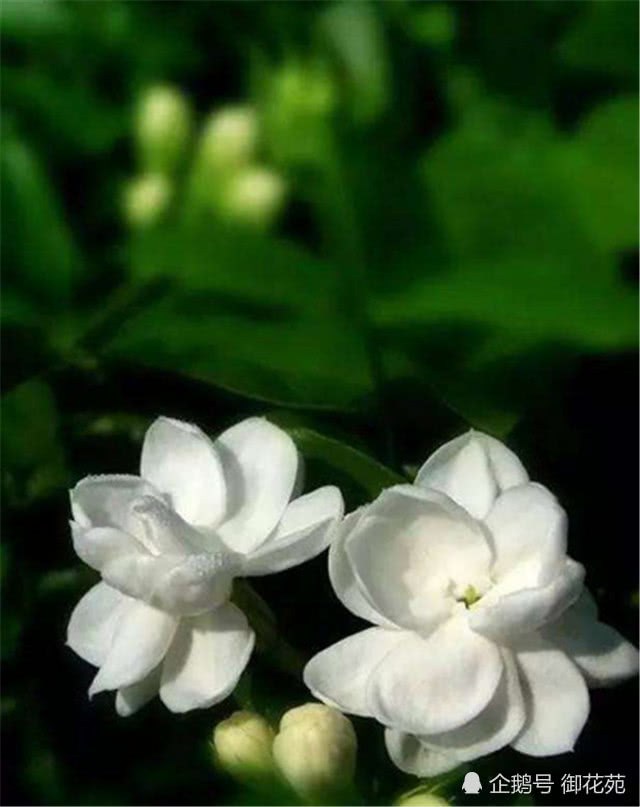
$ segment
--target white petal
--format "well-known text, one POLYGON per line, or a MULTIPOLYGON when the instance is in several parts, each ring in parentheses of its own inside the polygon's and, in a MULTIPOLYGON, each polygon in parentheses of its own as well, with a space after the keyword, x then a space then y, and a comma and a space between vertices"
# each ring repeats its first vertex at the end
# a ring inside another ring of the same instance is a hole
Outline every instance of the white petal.
POLYGON ((288 505, 281 520, 273 534, 253 552, 248 557, 244 565, 244 574, 255 575, 274 573, 300 564, 316 556, 328 546, 334 534, 334 529, 343 512, 343 498, 337 487, 326 486, 298 498, 288 505))
POLYGON ((579 600, 556 621, 543 628, 542 635, 569 656, 585 676, 588 685, 594 687, 611 685, 638 674, 638 650, 617 631, 611 627, 595 620, 595 607, 586 591, 579 600))
POLYGON ((329 550, 329 576, 336 595, 351 612, 363 619, 377 625, 393 627, 393 623, 382 616, 375 608, 361 587, 353 571, 352 566, 345 549, 345 543, 367 511, 367 507, 362 507, 348 515, 337 528, 329 550))
POLYGON ((130 555, 117 557, 102 568, 103 579, 120 591, 178 616, 190 616, 208 611, 226 601, 229 597, 233 578, 239 570, 238 557, 227 553, 202 553, 185 556, 173 555, 152 556, 148 555, 130 555))
POLYGON ((499 580, 518 566, 527 571, 530 586, 543 585, 551 581, 559 571, 566 555, 567 543, 566 533, 567 525, 566 514, 556 499, 546 488, 536 483, 527 483, 510 489, 498 497, 486 519, 486 523, 491 533, 496 556, 493 571, 494 577, 499 580))
POLYGON ((118 690, 116 696, 115 705, 118 716, 127 717, 135 713, 158 694, 160 679, 161 664, 154 669, 147 676, 140 681, 130 686, 118 690))
POLYGON ((581 591, 584 578, 584 568, 568 557, 562 572, 546 586, 535 588, 525 588, 513 591, 510 587, 512 580, 506 590, 499 584, 469 610, 469 623, 473 630, 495 640, 504 641, 535 630, 547 623, 553 621, 577 599, 581 591))
POLYGON ((139 682, 163 659, 175 633, 177 622, 175 618, 142 602, 134 602, 128 609, 116 628, 107 658, 94 679, 89 690, 90 697, 101 691, 123 688, 139 682))
POLYGON ((154 496, 163 501, 163 495, 150 483, 136 476, 120 475, 85 476, 70 492, 71 506, 74 519, 82 526, 116 527, 131 533, 131 504, 141 496, 154 496))
POLYGON ((74 547, 75 551, 82 560, 94 569, 101 571, 105 565, 117 558, 130 555, 141 556, 146 555, 144 548, 132 535, 114 527, 84 527, 75 522, 70 522, 74 547))
POLYGON ((464 762, 493 753, 511 742, 520 731, 525 721, 525 708, 516 666, 512 654, 503 650, 502 655, 504 666, 502 677, 493 697, 485 709, 469 722, 456 729, 436 735, 423 736, 419 739, 430 748, 454 756, 458 762, 464 762))
POLYGON ((299 460, 297 450, 291 438, 281 429, 260 418, 249 418, 227 430, 213 443, 222 461, 227 489, 227 512, 225 520, 218 529, 219 535, 232 550, 241 553, 248 553, 262 543, 276 526, 283 514, 291 496, 297 476, 299 460))
POLYGON ((566 655, 541 638, 534 635, 523 645, 514 649, 519 670, 527 714, 527 718, 523 729, 511 746, 519 751, 532 756, 548 756, 571 751, 587 719, 589 712, 589 699, 587 687, 580 672, 566 655))
POLYGON ((453 600, 448 594, 452 585, 456 596, 461 596, 470 583, 481 593, 489 586, 489 572, 492 556, 482 526, 447 497, 436 491, 422 491, 414 486, 404 485, 386 490, 370 508, 346 541, 345 548, 353 570, 361 587, 377 610, 398 625, 425 633, 450 614, 453 600))
POLYGON ((122 616, 134 601, 101 581, 89 590, 77 604, 70 618, 67 633, 67 643, 81 658, 98 667, 104 663, 111 645, 116 628, 122 616))
POLYGON ((458 766, 459 762, 455 756, 449 753, 427 747, 414 735, 393 729, 385 729, 385 742, 390 758, 399 769, 405 772, 418 777, 432 777, 453 769, 458 766))
POLYGON ((169 494, 173 507, 183 519, 194 526, 207 527, 215 526, 224 515, 226 503, 226 487, 221 461, 211 440, 195 425, 160 416, 148 429, 143 444, 141 460, 141 475, 159 490, 169 494))
POLYGON ((503 443, 488 435, 473 430, 454 439, 442 446, 426 461, 417 474, 416 484, 424 488, 434 488, 448 495, 476 518, 482 519, 486 516, 498 493, 528 480, 528 475, 518 458, 503 443))
POLYGON ((423 735, 448 731, 466 723, 476 716, 491 700, 502 675, 503 663, 497 646, 469 630, 465 618, 452 618, 442 625, 426 639, 411 634, 385 657, 370 676, 367 689, 367 705, 374 717, 383 724, 411 733, 423 735))
POLYGON ((365 716, 371 715, 366 702, 366 686, 372 672, 385 656, 407 637, 407 632, 374 627, 364 630, 341 641, 320 652, 309 661, 305 668, 303 675, 305 684, 318 699, 345 712, 365 716))
POLYGON ((254 644, 255 637, 243 613, 230 602, 216 610, 183 621, 163 665, 160 692, 161 699, 171 711, 181 713, 197 708, 205 708, 222 700, 232 692, 250 657, 254 644))
POLYGON ((224 543, 211 531, 204 531, 196 529, 189 524, 175 511, 166 504, 151 496, 144 496, 134 501, 131 506, 134 533, 153 555, 168 554, 190 554, 202 552, 226 551, 224 543))

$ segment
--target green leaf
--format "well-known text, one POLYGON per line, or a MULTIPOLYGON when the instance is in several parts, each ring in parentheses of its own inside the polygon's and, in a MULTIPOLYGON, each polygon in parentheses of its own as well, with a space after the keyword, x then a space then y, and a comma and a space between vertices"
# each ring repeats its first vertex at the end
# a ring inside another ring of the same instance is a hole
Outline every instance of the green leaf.
POLYGON ((318 460, 327 465, 333 470, 347 476, 366 492, 370 498, 375 498, 384 488, 398 484, 406 483, 407 479, 361 451, 343 443, 336 439, 322 435, 315 431, 304 427, 293 427, 288 430, 305 459, 318 460))
POLYGON ((136 281, 156 282, 157 294, 154 300, 135 309, 112 336, 104 350, 108 357, 185 374, 261 400, 300 406, 345 409, 359 408, 372 389, 364 347, 349 311, 343 308, 342 280, 332 267, 290 245, 243 230, 231 230, 208 227, 149 234, 137 243, 132 266, 136 281))

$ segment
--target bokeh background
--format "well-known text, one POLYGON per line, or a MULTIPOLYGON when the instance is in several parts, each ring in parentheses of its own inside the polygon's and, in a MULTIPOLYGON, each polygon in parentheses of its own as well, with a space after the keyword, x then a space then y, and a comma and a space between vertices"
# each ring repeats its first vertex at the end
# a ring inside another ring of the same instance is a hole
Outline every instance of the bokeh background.
MULTIPOLYGON (((238 706, 232 699, 211 711, 174 717, 155 702, 130 719, 117 719, 109 695, 87 702, 91 669, 64 646, 67 616, 94 578, 72 554, 66 489, 87 472, 135 472, 144 428, 159 413, 194 421, 213 434, 249 413, 264 413, 291 430, 308 462, 308 483, 339 480, 351 508, 373 496, 396 472, 408 477, 437 445, 470 425, 507 439, 533 474, 557 493, 570 515, 570 553, 585 565, 604 620, 637 638, 638 580, 637 490, 638 7, 634 2, 302 3, 3 1, 0 11, 2 42, 3 453, 2 628, 2 798, 5 804, 242 804, 257 797, 213 769, 207 743, 215 722, 238 706)), ((503 752, 488 763, 492 773, 623 773, 628 778, 625 796, 565 798, 561 803, 638 803, 637 683, 592 693, 592 715, 574 754, 544 760, 503 752)), ((306 657, 360 626, 333 598, 322 559, 256 583, 288 640, 306 657)), ((360 739, 359 784, 364 802, 384 804, 416 782, 394 770, 384 754, 379 726, 356 720, 360 739)), ((282 709, 309 698, 298 681, 272 669, 267 656, 256 655, 237 699, 277 719, 282 709)), ((552 795, 538 802, 560 803, 559 785, 552 795)))

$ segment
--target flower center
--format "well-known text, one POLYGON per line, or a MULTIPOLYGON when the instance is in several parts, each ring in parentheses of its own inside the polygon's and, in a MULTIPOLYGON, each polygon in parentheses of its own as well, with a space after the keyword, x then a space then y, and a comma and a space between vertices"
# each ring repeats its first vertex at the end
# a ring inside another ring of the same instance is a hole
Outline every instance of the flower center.
POLYGON ((480 600, 482 595, 477 591, 475 587, 470 584, 468 584, 461 597, 456 599, 459 602, 463 602, 466 608, 468 609, 473 606, 476 602, 480 600))

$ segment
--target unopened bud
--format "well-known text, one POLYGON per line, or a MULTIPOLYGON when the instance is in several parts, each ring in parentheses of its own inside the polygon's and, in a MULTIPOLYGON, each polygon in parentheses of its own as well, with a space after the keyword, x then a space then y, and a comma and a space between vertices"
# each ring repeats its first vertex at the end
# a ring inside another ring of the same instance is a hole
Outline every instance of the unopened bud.
POLYGON ((249 106, 238 105, 225 108, 212 114, 204 126, 199 147, 199 165, 200 169, 218 172, 244 165, 252 159, 256 149, 258 137, 258 124, 255 110, 249 106))
POLYGON ((226 218, 248 224, 260 228, 265 228, 270 226, 280 212, 284 204, 286 187, 282 178, 276 173, 266 168, 250 166, 240 171, 230 178, 221 201, 221 212, 226 218))
POLYGON ((148 89, 141 98, 136 112, 135 135, 142 168, 146 171, 170 174, 177 168, 184 156, 191 135, 192 117, 188 101, 179 90, 170 86, 160 85, 148 89))
POLYGON ((124 196, 124 214, 127 222, 134 230, 150 226, 159 221, 168 208, 170 202, 172 190, 170 181, 163 174, 148 174, 131 180, 125 189, 124 196))
POLYGON ((395 803, 396 807, 449 807, 449 802, 434 793, 423 790, 414 790, 400 797, 395 803))
POLYGON ((273 730, 262 716, 249 711, 237 711, 217 725, 213 734, 213 742, 216 758, 222 768, 240 781, 260 782, 268 779, 274 775, 274 767, 272 753, 274 734, 273 730))
POLYGON ((355 769, 357 741, 354 729, 349 719, 335 709, 318 703, 310 703, 290 710, 282 718, 279 732, 275 739, 273 749, 275 759, 282 773, 293 789, 304 798, 312 802, 327 803, 327 796, 350 787, 355 769))

